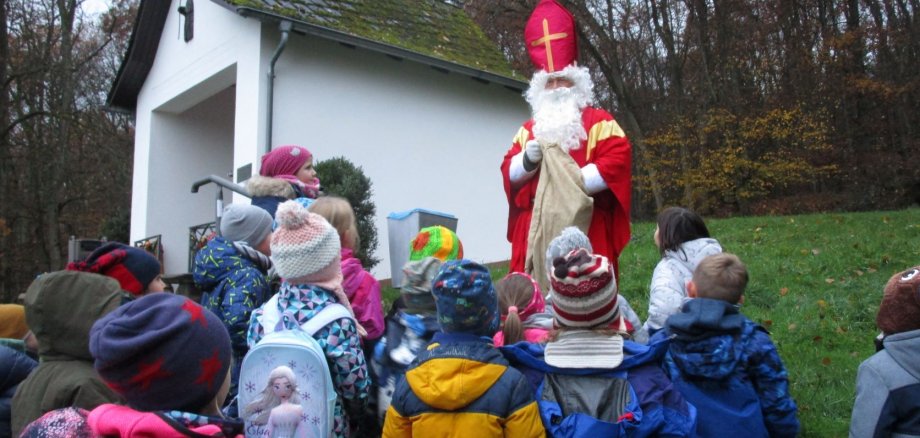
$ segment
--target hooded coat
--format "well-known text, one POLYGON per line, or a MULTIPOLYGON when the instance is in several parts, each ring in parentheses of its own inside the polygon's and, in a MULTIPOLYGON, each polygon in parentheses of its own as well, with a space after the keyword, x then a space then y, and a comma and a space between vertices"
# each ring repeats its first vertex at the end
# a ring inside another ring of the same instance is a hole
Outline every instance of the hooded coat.
POLYGON ((665 252, 653 272, 650 289, 648 318, 643 326, 650 336, 664 326, 668 317, 679 312, 683 304, 687 299, 686 285, 700 261, 710 255, 721 253, 722 249, 718 241, 711 238, 701 238, 682 243, 676 250, 670 250, 665 252))
POLYGON ((668 318, 665 331, 660 335, 672 337, 666 361, 672 380, 687 400, 698 408, 697 435, 702 436, 722 436, 741 431, 745 437, 795 437, 799 429, 796 405, 789 393, 787 372, 766 330, 739 313, 738 307, 725 301, 697 297, 687 302, 681 312, 668 318))
POLYGON ((398 383, 386 416, 383 435, 387 437, 408 437, 417 436, 464 437, 474 434, 478 437, 543 437, 545 433, 530 385, 522 374, 510 366, 497 349, 476 335, 437 333, 427 350, 420 353, 415 363, 398 383))
POLYGON ((103 316, 114 310, 121 304, 124 293, 115 279, 101 275, 74 271, 60 271, 42 275, 31 284, 26 293, 25 302, 27 322, 39 343, 39 366, 19 386, 13 398, 12 436, 18 436, 24 427, 44 414, 55 409, 71 406, 87 409, 92 409, 101 404, 121 401, 120 397, 105 385, 93 368, 93 359, 89 349, 89 336, 92 325, 103 316))
POLYGON ((850 437, 887 436, 920 436, 920 329, 886 336, 883 341, 884 348, 866 360, 859 366, 856 384, 856 393, 849 433, 850 437))
POLYGON ((247 182, 247 189, 251 197, 251 204, 264 209, 274 218, 277 208, 279 204, 288 200, 304 196, 299 190, 295 190, 295 186, 289 182, 282 179, 256 175, 250 178, 247 182))

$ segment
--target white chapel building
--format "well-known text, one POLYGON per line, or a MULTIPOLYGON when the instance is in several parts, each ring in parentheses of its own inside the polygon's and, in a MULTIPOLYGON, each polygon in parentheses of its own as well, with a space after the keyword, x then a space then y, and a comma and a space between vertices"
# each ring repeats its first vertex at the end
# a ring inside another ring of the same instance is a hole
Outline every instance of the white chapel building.
MULTIPOLYGON (((341 156, 361 167, 371 181, 379 245, 374 255, 382 260, 372 272, 382 280, 391 276, 387 215, 419 207, 456 216, 466 257, 481 262, 508 260, 511 248, 506 239, 507 209, 499 166, 520 124, 530 116, 522 95, 527 79, 511 70, 497 48, 453 0, 384 1, 372 0, 142 0, 125 59, 108 97, 110 105, 136 114, 131 225, 131 241, 161 234, 166 274, 189 271, 189 228, 216 219, 218 184, 208 183, 192 193, 192 184, 214 174, 240 186, 259 170, 260 157, 273 146, 299 144, 313 152, 315 161, 341 156)), ((224 203, 249 203, 249 198, 224 188, 224 203)))

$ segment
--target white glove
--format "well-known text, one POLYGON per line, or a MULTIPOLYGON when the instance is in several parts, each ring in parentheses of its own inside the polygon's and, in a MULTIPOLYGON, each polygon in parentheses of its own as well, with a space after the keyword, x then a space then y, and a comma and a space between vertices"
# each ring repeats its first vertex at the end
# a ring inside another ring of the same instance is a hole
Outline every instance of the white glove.
POLYGON ((582 177, 588 195, 592 195, 600 192, 608 188, 606 183, 600 173, 598 168, 593 162, 581 168, 582 177))
POLYGON ((526 143, 525 147, 525 151, 526 157, 530 162, 535 164, 540 162, 543 158, 541 146, 537 140, 531 140, 526 143))

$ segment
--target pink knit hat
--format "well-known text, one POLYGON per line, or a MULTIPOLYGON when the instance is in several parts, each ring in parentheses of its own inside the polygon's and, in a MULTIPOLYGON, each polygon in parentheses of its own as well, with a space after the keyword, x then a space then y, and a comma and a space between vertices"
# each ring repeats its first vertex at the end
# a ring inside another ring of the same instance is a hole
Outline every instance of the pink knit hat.
POLYGON ((284 279, 294 284, 305 283, 312 284, 332 280, 337 276, 341 283, 341 250, 339 237, 335 229, 320 215, 310 212, 299 203, 292 200, 280 204, 275 216, 278 226, 271 238, 271 258, 278 273, 284 279))
POLYGON ((281 175, 295 175, 304 164, 307 161, 313 157, 310 151, 303 147, 294 145, 287 145, 275 148, 268 153, 262 156, 261 161, 260 175, 270 177, 275 177, 281 175))
POLYGON ((300 180, 296 176, 300 169, 308 160, 312 159, 312 154, 304 147, 293 145, 286 145, 274 149, 262 156, 261 160, 260 175, 263 176, 276 178, 285 180, 297 186, 307 197, 315 199, 318 196, 320 180, 316 176, 311 184, 307 184, 300 180))

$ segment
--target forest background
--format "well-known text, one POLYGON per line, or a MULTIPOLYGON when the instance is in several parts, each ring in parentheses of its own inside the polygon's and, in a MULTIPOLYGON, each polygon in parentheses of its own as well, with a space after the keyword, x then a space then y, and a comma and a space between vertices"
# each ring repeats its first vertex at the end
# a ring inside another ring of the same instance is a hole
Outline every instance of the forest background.
MULTIPOLYGON (((593 72, 600 105, 613 113, 628 135, 634 147, 633 219, 648 219, 666 205, 688 206, 708 217, 773 215, 815 212, 901 209, 920 202, 920 168, 918 162, 920 118, 920 0, 737 0, 722 2, 702 0, 560 0, 577 18, 582 62, 593 72)), ((38 273, 63 268, 69 235, 128 241, 133 139, 132 115, 110 111, 104 101, 128 44, 138 0, 111 0, 111 9, 97 14, 84 13, 81 0, 5 0, 0 6, 0 302, 13 302, 38 273)), ((528 75, 532 71, 523 42, 523 27, 536 0, 442 0, 464 8, 497 44, 517 71, 528 75)), ((412 0, 399 0, 411 11, 412 0)))

